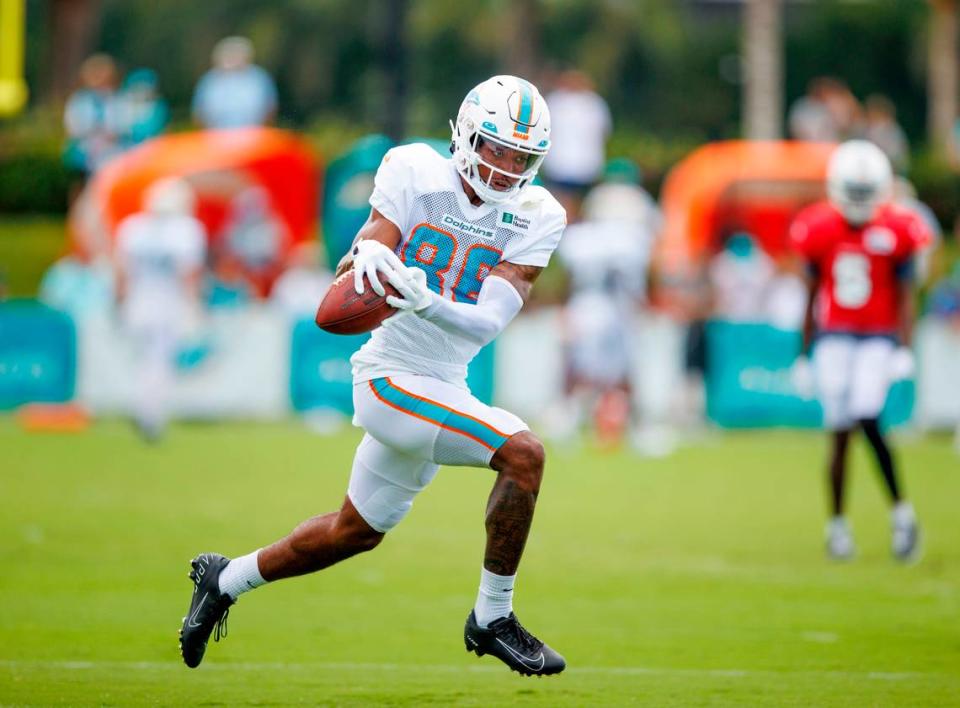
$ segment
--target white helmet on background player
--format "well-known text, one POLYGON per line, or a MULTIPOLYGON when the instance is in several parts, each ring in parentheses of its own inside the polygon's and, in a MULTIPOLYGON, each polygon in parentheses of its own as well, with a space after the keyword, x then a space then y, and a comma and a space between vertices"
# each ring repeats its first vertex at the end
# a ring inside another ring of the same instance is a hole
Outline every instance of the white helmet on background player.
POLYGON ((550 146, 550 115, 546 103, 535 86, 521 78, 508 75, 499 75, 484 81, 469 92, 460 107, 456 121, 451 123, 453 158, 458 171, 485 202, 496 204, 512 199, 533 180, 550 146), (478 152, 482 140, 528 154, 526 166, 521 173, 506 172, 483 160, 478 152), (497 189, 492 184, 496 173, 516 182, 509 189, 497 189), (482 178, 478 169, 481 165, 490 171, 487 178, 482 178))
POLYGON ((892 197, 893 175, 890 161, 878 146, 864 140, 851 140, 841 144, 833 153, 828 163, 827 178, 827 188, 829 199, 840 211, 849 223, 864 224, 873 218, 878 207, 892 197))

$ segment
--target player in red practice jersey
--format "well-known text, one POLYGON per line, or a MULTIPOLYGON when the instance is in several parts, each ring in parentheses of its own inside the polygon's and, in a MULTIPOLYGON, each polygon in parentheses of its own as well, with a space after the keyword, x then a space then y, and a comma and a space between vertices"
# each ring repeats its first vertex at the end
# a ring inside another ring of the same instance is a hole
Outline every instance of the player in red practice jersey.
MULTIPOLYGON (((914 253, 931 238, 927 225, 915 214, 891 203, 892 172, 888 158, 874 144, 854 139, 839 146, 830 158, 827 181, 829 199, 810 206, 797 215, 790 228, 790 240, 810 265, 810 296, 804 328, 804 352, 808 351, 815 335, 813 377, 823 408, 825 425, 832 433, 832 451, 829 470, 833 513, 827 527, 827 552, 835 559, 851 558, 855 550, 852 536, 843 514, 843 496, 846 473, 846 452, 851 432, 859 427, 868 438, 892 501, 892 551, 899 560, 913 559, 918 549, 918 528, 912 506, 904 499, 890 448, 878 422, 891 382, 912 375, 913 359, 910 347, 913 318, 912 270, 914 253)), ((804 358, 796 366, 797 373, 809 370, 804 358)))

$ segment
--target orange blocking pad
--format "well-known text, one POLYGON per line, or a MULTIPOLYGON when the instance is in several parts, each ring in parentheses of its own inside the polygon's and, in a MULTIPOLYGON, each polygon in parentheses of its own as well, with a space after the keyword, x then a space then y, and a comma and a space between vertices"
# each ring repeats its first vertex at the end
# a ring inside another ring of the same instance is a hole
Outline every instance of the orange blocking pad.
POLYGON ((16 419, 25 430, 32 432, 80 432, 89 428, 92 422, 92 417, 83 407, 76 404, 41 404, 37 403, 25 405, 19 408, 16 414, 16 419))
POLYGON ((656 267, 663 274, 683 274, 695 269, 716 251, 722 237, 737 231, 749 231, 769 254, 776 256, 785 251, 788 225, 793 214, 808 203, 823 197, 827 162, 836 145, 829 143, 813 143, 797 141, 726 141, 708 144, 694 151, 671 170, 664 184, 661 199, 665 225, 655 256, 656 267))
POLYGON ((68 227, 74 247, 82 253, 108 252, 113 233, 123 218, 141 209, 144 192, 157 180, 175 175, 187 179, 197 194, 197 215, 206 227, 211 242, 216 242, 223 231, 230 199, 248 186, 258 186, 266 190, 271 208, 282 221, 289 236, 288 249, 316 237, 318 194, 320 183, 319 161, 310 145, 295 134, 278 129, 257 127, 228 130, 202 131, 164 135, 148 141, 111 161, 97 174, 88 187, 88 200, 71 211, 68 227))

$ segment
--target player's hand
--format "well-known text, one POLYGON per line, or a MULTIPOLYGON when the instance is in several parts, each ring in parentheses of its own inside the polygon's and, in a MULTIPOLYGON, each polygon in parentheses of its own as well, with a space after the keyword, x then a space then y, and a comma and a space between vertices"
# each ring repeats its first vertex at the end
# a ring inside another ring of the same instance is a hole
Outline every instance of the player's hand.
POLYGON ((372 288, 379 296, 384 296, 386 292, 378 276, 378 272, 386 276, 387 281, 402 293, 406 286, 406 279, 404 273, 407 269, 392 250, 377 240, 363 239, 353 248, 354 289, 359 295, 364 292, 363 278, 365 274, 372 288))
POLYGON ((801 355, 795 361, 791 367, 789 375, 792 384, 798 396, 805 399, 811 399, 815 392, 815 382, 813 368, 808 357, 801 355))
POLYGON ((393 307, 400 310, 416 312, 422 311, 432 303, 434 295, 427 285, 427 275, 422 269, 415 267, 406 267, 405 272, 405 288, 398 288, 404 297, 388 296, 386 302, 393 307))
POLYGON ((899 346, 893 353, 889 362, 889 374, 893 381, 912 378, 915 372, 915 358, 911 349, 905 346, 899 346))

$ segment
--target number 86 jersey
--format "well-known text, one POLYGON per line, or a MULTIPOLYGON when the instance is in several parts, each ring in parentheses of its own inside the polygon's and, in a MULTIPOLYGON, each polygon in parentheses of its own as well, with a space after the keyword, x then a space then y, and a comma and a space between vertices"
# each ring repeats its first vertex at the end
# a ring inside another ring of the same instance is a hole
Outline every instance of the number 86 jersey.
MULTIPOLYGON (((486 275, 501 262, 542 267, 546 266, 561 237, 566 222, 564 209, 544 188, 530 185, 505 204, 472 206, 452 161, 443 157, 426 144, 411 144, 390 149, 379 167, 370 204, 398 227, 402 235, 397 254, 406 265, 426 271, 428 286, 435 292, 456 302, 475 303, 486 275)), ((355 382, 404 373, 425 375, 463 386, 468 365, 480 347, 412 314, 404 313, 388 318, 351 360, 355 382)))
POLYGON ((859 335, 895 335, 899 324, 897 297, 899 281, 912 278, 912 255, 933 238, 922 218, 913 212, 890 204, 882 206, 871 221, 861 226, 850 225, 830 202, 820 202, 801 211, 790 225, 790 239, 792 244, 819 274, 820 280, 815 312, 818 331, 859 335))

